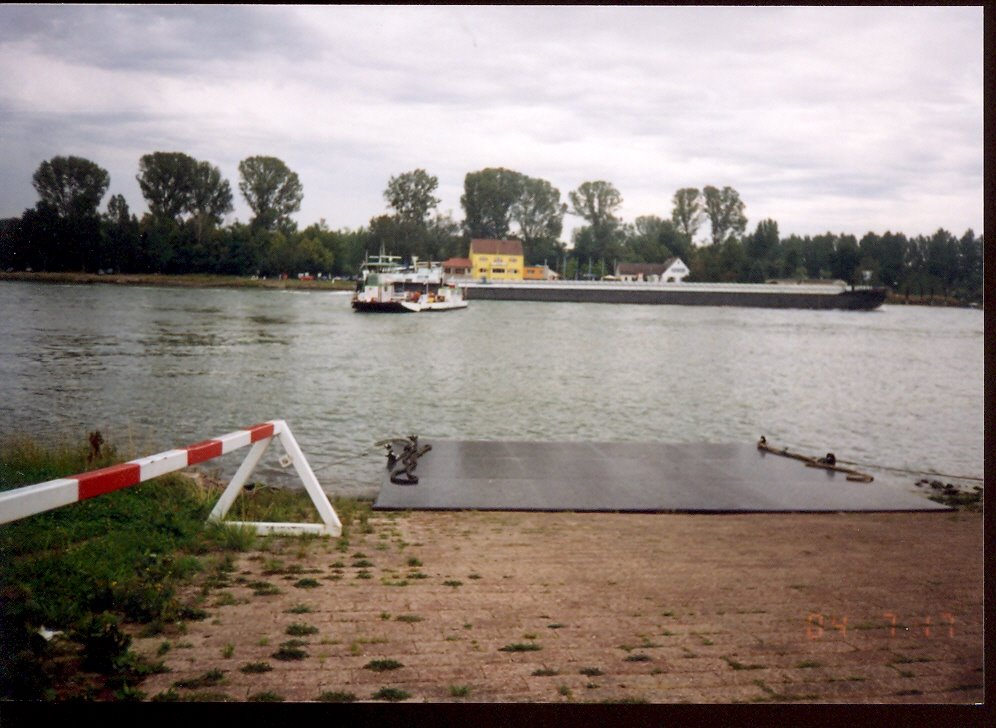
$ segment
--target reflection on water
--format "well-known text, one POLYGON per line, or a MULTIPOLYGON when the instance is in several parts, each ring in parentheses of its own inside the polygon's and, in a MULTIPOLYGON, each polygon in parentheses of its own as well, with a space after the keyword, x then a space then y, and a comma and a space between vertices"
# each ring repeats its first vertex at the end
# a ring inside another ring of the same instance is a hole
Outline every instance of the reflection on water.
MULTIPOLYGON (((378 439, 415 432, 427 437, 496 440, 643 441, 657 442, 754 441, 763 433, 773 443, 864 462, 981 476, 983 455, 983 312, 896 306, 869 313, 622 305, 473 302, 468 309, 443 315, 387 316, 353 314, 347 294, 248 290, 189 290, 3 283, 0 287, 4 326, 0 344, 0 434, 74 435, 99 427, 112 441, 133 443, 142 455, 203 440, 267 419, 286 419, 324 485, 338 492, 367 492, 379 481, 380 451, 356 458, 378 439)), ((216 461, 226 474, 238 467, 238 455, 216 461)))

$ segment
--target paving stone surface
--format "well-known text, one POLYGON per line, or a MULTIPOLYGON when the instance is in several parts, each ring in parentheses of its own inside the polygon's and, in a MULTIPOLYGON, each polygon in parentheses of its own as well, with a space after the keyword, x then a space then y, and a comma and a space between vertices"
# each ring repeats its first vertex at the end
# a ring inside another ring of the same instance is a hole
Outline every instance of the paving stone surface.
POLYGON ((983 533, 980 513, 727 514, 723 515, 488 512, 374 512, 363 529, 351 523, 346 539, 266 539, 259 550, 239 554, 226 572, 208 564, 203 582, 189 587, 209 616, 152 637, 135 636, 134 650, 164 663, 171 671, 149 677, 140 687, 148 698, 314 701, 349 698, 362 701, 402 698, 414 702, 887 703, 975 703, 983 701, 983 533))

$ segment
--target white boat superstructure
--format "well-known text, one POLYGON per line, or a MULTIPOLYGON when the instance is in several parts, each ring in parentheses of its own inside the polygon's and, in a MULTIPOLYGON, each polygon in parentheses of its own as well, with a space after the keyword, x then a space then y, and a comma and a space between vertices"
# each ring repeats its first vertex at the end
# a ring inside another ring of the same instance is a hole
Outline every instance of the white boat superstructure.
POLYGON ((406 269, 401 267, 397 256, 386 256, 382 254, 368 259, 364 264, 362 277, 352 302, 355 311, 397 313, 414 312, 435 312, 467 308, 462 287, 451 281, 445 280, 441 263, 413 261, 412 267, 406 269))

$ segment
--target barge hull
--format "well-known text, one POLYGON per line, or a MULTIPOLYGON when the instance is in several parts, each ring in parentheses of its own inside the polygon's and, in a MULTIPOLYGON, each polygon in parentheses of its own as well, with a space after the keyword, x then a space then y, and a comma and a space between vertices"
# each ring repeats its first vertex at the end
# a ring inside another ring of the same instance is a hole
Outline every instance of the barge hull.
POLYGON ((684 289, 628 288, 588 286, 574 287, 559 285, 539 286, 520 286, 489 283, 478 285, 467 285, 464 296, 470 300, 532 301, 714 306, 815 309, 872 310, 879 307, 886 299, 885 289, 858 289, 829 294, 786 291, 782 292, 726 291, 684 289))

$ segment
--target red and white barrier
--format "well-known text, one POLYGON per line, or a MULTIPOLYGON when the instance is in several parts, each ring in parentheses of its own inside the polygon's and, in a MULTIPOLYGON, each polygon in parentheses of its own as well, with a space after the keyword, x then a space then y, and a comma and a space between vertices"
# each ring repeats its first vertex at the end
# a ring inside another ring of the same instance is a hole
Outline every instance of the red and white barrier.
POLYGON ((322 518, 323 524, 255 523, 228 522, 234 525, 254 526, 259 533, 311 533, 341 536, 341 524, 326 495, 319 484, 285 421, 273 420, 180 449, 176 449, 105 468, 0 493, 0 524, 6 523, 144 482, 153 478, 188 467, 251 445, 251 449, 209 516, 209 520, 221 521, 242 489, 273 438, 279 439, 322 518))

